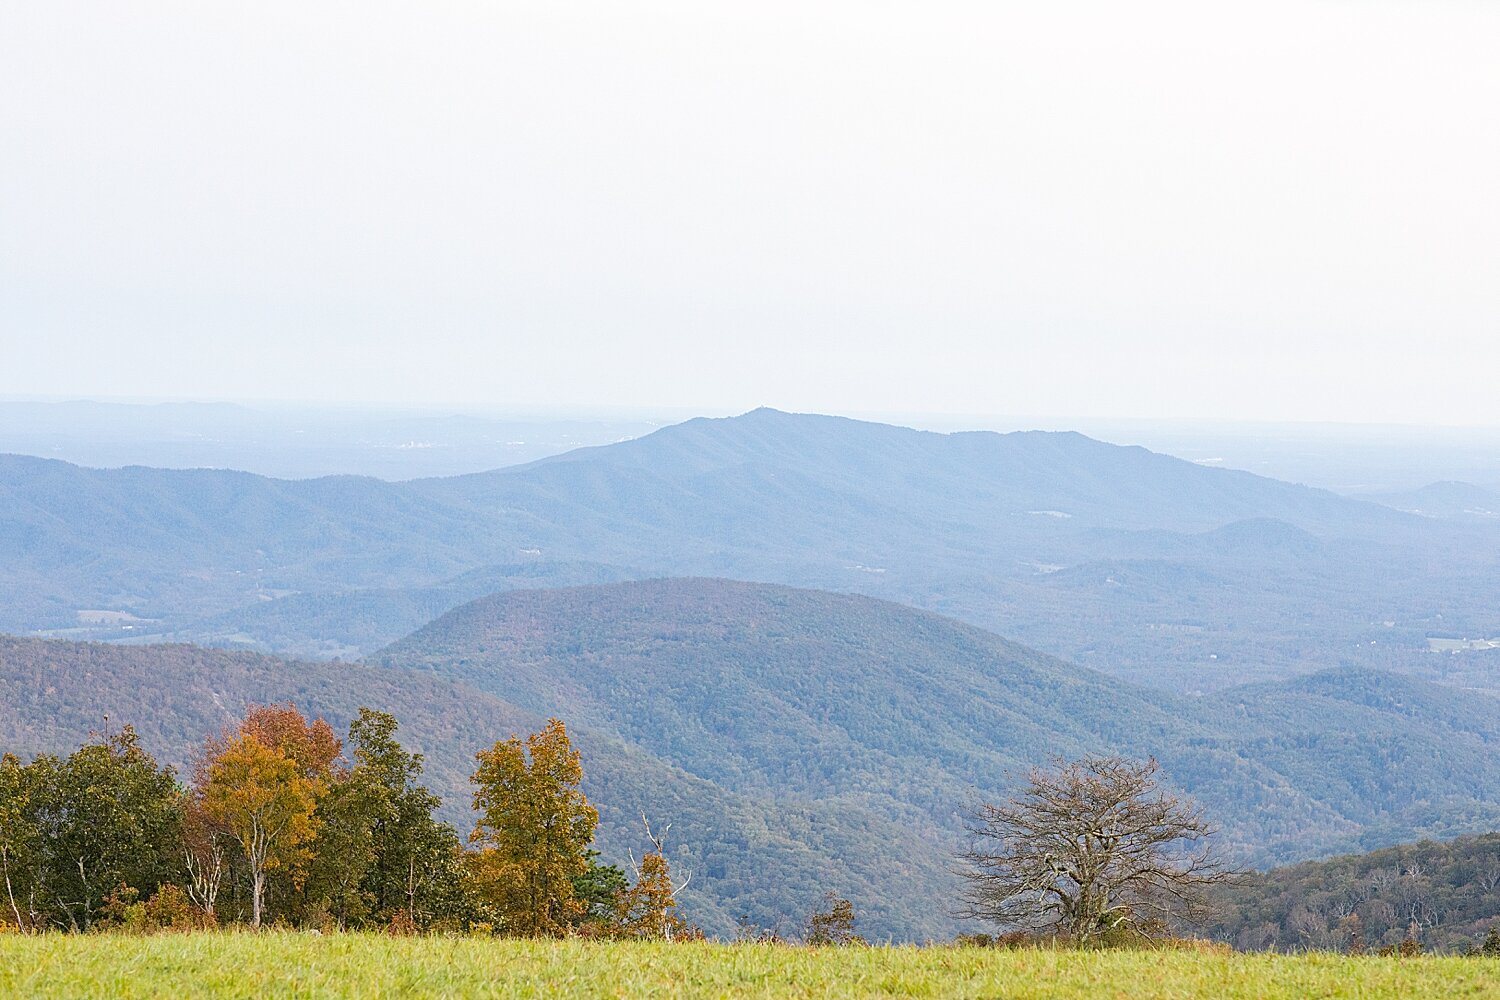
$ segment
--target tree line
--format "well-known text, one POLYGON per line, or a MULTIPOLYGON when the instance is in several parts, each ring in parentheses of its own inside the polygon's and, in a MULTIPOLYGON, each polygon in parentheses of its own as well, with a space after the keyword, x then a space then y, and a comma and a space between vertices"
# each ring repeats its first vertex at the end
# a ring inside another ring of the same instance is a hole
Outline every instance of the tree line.
MULTIPOLYGON (((393 715, 362 707, 341 741, 329 724, 286 705, 252 706, 241 719, 206 740, 185 779, 156 761, 129 727, 95 737, 68 756, 0 757, 0 931, 183 930, 272 924, 310 928, 678 940, 703 936, 679 912, 677 896, 690 879, 676 880, 665 855, 669 825, 658 833, 642 815, 647 851, 626 870, 603 862, 592 846, 599 815, 583 793, 581 757, 557 718, 533 734, 501 740, 477 754, 471 781, 476 822, 466 837, 434 816, 441 802, 422 782, 423 758, 402 747, 393 715)), ((999 925, 1003 934, 960 937, 970 944, 1124 945, 1177 935, 1203 922, 1240 948, 1304 947, 1414 955, 1433 945, 1500 955, 1500 923, 1492 919, 1500 869, 1494 836, 1410 845, 1252 876, 1225 867, 1212 846, 1213 827, 1193 803, 1162 788, 1157 763, 1108 755, 1034 768, 1013 797, 972 811, 956 914, 999 925)), ((852 903, 830 892, 800 930, 807 944, 860 944, 852 903)), ((772 943, 797 938, 779 925, 774 929, 741 926, 740 937, 772 943)))
POLYGON ((396 932, 475 931, 519 936, 578 935, 677 939, 699 935, 680 915, 663 839, 646 830, 652 848, 632 862, 633 880, 620 867, 601 863, 592 843, 599 816, 582 791, 582 761, 556 718, 528 737, 513 736, 479 752, 472 778, 476 824, 466 838, 434 815, 441 801, 422 784, 423 758, 401 747, 393 715, 362 707, 342 741, 324 719, 309 720, 292 705, 252 706, 242 719, 206 740, 186 780, 156 761, 129 726, 94 738, 67 757, 42 755, 24 764, 12 753, 0 758, 0 924, 22 932, 184 929, 271 924, 334 929, 386 928, 396 932))
MULTIPOLYGON (((423 758, 402 748, 393 715, 362 707, 342 741, 324 719, 309 720, 291 704, 251 707, 241 719, 206 740, 185 782, 142 747, 132 727, 98 736, 65 758, 44 754, 25 764, 9 753, 0 759, 0 922, 24 932, 211 928, 230 925, 496 933, 527 937, 573 935, 676 940, 703 936, 677 912, 680 889, 666 858, 667 826, 658 835, 642 816, 648 850, 625 871, 600 861, 592 845, 599 815, 581 790, 583 770, 562 721, 552 718, 538 733, 501 740, 478 753, 471 782, 476 823, 466 838, 434 816, 441 800, 422 784, 423 758)), ((1230 875, 1204 843, 1212 830, 1195 807, 1158 787, 1156 763, 1093 757, 1032 772, 1025 787, 1007 803, 982 805, 973 815, 962 915, 998 923, 1016 933, 1085 945, 1167 934, 1197 914, 1205 891, 1230 875)), ((813 944, 858 944, 851 903, 831 893, 808 920, 802 937, 813 944)), ((751 929, 743 936, 779 942, 790 935, 751 929)))

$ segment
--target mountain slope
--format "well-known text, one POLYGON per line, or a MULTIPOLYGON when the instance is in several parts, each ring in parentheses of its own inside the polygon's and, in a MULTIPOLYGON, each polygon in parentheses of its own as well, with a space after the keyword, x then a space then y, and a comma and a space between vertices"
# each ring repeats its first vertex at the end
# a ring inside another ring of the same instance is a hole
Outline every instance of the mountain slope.
MULTIPOLYGON (((465 834, 472 826, 469 779, 474 752, 514 733, 535 731, 545 718, 469 687, 427 675, 346 665, 310 664, 181 645, 132 647, 0 638, 0 753, 69 752, 94 731, 133 724, 146 747, 184 774, 205 737, 240 715, 248 704, 293 701, 312 715, 325 715, 341 732, 362 705, 395 713, 405 746, 426 755, 426 781, 446 802, 441 814, 465 834)), ((948 884, 944 857, 931 849, 931 829, 900 824, 856 806, 789 796, 756 796, 727 791, 606 734, 570 723, 571 735, 584 756, 585 790, 601 811, 598 844, 607 859, 624 864, 627 852, 644 849, 639 816, 675 823, 669 856, 677 869, 695 873, 684 899, 685 913, 715 934, 731 935, 741 917, 763 927, 805 913, 831 888, 860 901, 863 925, 874 935, 911 939, 952 934, 956 921, 923 903, 934 887, 948 884)))
POLYGON ((1500 833, 1403 844, 1366 853, 1288 866, 1252 876, 1222 894, 1222 916, 1212 933, 1242 948, 1295 950, 1320 949, 1347 950, 1356 934, 1368 949, 1397 945, 1413 932, 1426 950, 1461 951, 1482 943, 1491 929, 1500 927, 1500 833))
POLYGON ((1204 698, 1183 698, 1133 687, 939 616, 867 598, 718 580, 678 579, 494 595, 459 608, 372 658, 372 663, 453 678, 537 713, 561 713, 738 792, 800 795, 867 806, 895 818, 922 817, 953 833, 971 796, 1000 794, 1031 764, 1101 749, 1160 759, 1171 778, 1224 822, 1226 844, 1244 861, 1284 860, 1427 833, 1470 830, 1500 821, 1500 763, 1489 750, 1500 738, 1500 701, 1375 672, 1346 670, 1204 698))
MULTIPOLYGON (((1285 676, 1341 664, 1433 673, 1424 632, 1500 633, 1500 568, 1492 525, 1439 522, 1319 491, 1058 433, 937 434, 844 419, 758 410, 737 418, 692 421, 637 439, 490 473, 400 484, 345 477, 292 483, 222 472, 95 471, 19 458, 0 461, 0 553, 14 569, 0 584, 0 626, 18 630, 76 627, 79 612, 116 611, 151 620, 88 633, 92 637, 163 635, 219 642, 227 634, 266 648, 331 653, 366 652, 395 636, 391 628, 337 633, 338 601, 367 619, 382 612, 359 605, 371 591, 424 591, 471 569, 529 561, 633 567, 632 575, 711 575, 863 593, 946 613, 1087 665, 1169 688, 1210 691, 1245 678, 1285 676), (266 612, 246 611, 266 599, 321 594, 266 612)), ((432 608, 423 594, 388 601, 432 608)), ((394 610, 390 621, 411 624, 411 614, 394 610)), ((1466 676, 1467 683, 1500 684, 1495 678, 1466 676)))
POLYGON ((1050 756, 1112 751, 1160 758, 1169 781, 1193 794, 1224 827, 1223 844, 1237 859, 1261 864, 1304 858, 1434 834, 1472 832, 1500 824, 1500 705, 1490 698, 1375 672, 1344 670, 1193 699, 1143 689, 1067 664, 949 619, 868 598, 714 580, 658 580, 494 596, 466 605, 390 648, 372 666, 298 663, 184 646, 123 647, 0 638, 0 749, 66 750, 102 724, 136 723, 148 745, 181 766, 202 740, 250 702, 293 700, 341 725, 365 703, 397 714, 407 742, 428 755, 430 780, 460 828, 467 826, 467 779, 475 749, 555 714, 567 720, 585 757, 586 788, 602 810, 601 844, 612 859, 640 846, 639 814, 674 824, 674 864, 695 873, 690 904, 695 918, 726 934, 741 915, 764 925, 804 913, 829 888, 852 897, 871 933, 909 938, 949 935, 957 925, 934 900, 952 899, 950 860, 967 806, 1010 790, 1025 768, 1050 756))

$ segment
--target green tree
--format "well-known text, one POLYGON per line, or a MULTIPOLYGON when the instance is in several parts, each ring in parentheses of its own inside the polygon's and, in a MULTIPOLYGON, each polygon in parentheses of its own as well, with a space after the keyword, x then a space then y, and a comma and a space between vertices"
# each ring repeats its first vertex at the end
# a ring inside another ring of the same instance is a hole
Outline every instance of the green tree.
POLYGON ((374 858, 368 881, 377 916, 387 922, 401 909, 420 927, 434 919, 452 915, 462 888, 456 884, 464 875, 459 859, 463 849, 456 830, 432 817, 442 800, 419 782, 423 772, 423 756, 407 752, 396 739, 398 725, 393 715, 362 708, 349 729, 355 764, 354 773, 376 805, 371 811, 374 858))
POLYGON ((563 722, 552 718, 541 731, 522 740, 515 736, 475 755, 480 765, 472 779, 475 786, 474 807, 481 816, 469 840, 481 848, 471 862, 481 893, 497 912, 504 932, 519 936, 559 935, 575 924, 584 908, 575 895, 574 881, 589 870, 588 850, 599 816, 581 791, 582 771, 579 753, 572 749, 563 722))
POLYGON ((405 751, 396 738, 398 723, 392 715, 363 707, 350 727, 348 745, 354 766, 334 783, 318 807, 321 824, 310 864, 309 895, 322 899, 339 924, 407 921, 421 929, 440 919, 460 919, 465 915, 464 868, 460 862, 462 847, 454 828, 432 818, 442 800, 421 784, 422 756, 405 751))
POLYGON ((301 918, 315 923, 330 918, 341 928, 363 925, 370 916, 372 898, 365 887, 376 856, 371 817, 381 809, 381 804, 372 791, 353 772, 333 777, 317 800, 314 818, 316 833, 307 848, 307 860, 300 873, 301 918))
POLYGON ((817 946, 846 946, 866 943, 855 930, 856 919, 854 909, 850 900, 829 891, 825 896, 823 907, 813 911, 809 918, 805 938, 807 944, 817 946))
POLYGON ((0 869, 9 917, 22 932, 36 931, 40 918, 38 905, 40 865, 42 857, 40 831, 35 821, 32 798, 32 774, 14 755, 6 754, 0 761, 0 869))
POLYGON ((42 883, 41 897, 52 923, 86 931, 98 915, 108 895, 123 887, 147 897, 177 874, 181 850, 181 818, 177 787, 172 769, 158 766, 153 757, 139 746, 135 731, 127 725, 119 734, 83 746, 64 760, 44 755, 29 765, 29 809, 41 855, 37 880, 42 883))

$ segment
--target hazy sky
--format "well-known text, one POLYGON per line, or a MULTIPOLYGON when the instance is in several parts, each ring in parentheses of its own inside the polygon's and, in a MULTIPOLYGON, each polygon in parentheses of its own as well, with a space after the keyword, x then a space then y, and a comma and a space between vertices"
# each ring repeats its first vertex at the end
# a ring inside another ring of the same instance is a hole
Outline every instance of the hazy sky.
POLYGON ((1488 0, 1194 3, 638 3, 185 3, 0 0, 0 394, 290 399, 737 409, 762 404, 809 410, 1500 423, 1500 5, 1488 0))

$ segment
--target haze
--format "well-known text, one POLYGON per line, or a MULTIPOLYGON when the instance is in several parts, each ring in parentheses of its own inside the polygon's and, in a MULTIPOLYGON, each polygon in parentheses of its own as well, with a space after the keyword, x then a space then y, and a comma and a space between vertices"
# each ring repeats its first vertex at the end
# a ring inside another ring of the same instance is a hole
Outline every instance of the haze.
POLYGON ((762 404, 800 410, 1497 424, 1489 375, 1500 369, 1500 128, 1500 7, 1476 2, 1250 4, 282 4, 5 4, 0 41, 0 395, 228 398, 543 406, 681 407, 722 413, 762 404))

